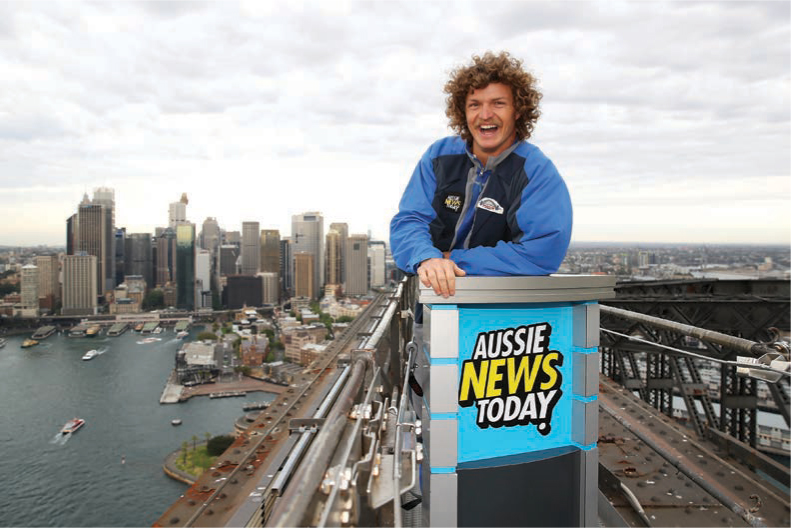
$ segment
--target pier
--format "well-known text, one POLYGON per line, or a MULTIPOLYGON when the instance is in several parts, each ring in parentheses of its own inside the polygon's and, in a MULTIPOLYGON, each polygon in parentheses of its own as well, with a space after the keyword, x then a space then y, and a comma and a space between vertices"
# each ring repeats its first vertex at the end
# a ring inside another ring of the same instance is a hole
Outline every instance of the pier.
POLYGON ((48 326, 50 325, 41 327, 32 335, 32 339, 38 340, 40 341, 45 339, 49 337, 58 329, 54 326, 48 326))
POLYGON ((120 335, 124 333, 128 328, 128 324, 124 323, 116 323, 108 330, 107 335, 111 337, 115 337, 120 335))

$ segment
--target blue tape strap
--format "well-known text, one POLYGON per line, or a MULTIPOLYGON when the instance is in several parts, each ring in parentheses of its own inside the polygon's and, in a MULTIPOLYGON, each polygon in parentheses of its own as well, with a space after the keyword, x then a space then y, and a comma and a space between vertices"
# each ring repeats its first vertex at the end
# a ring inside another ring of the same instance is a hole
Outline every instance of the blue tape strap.
POLYGON ((597 395, 589 396, 591 397, 586 397, 575 394, 573 394, 571 399, 576 400, 585 403, 589 403, 597 401, 597 395))
POLYGON ((429 471, 433 474, 455 474, 456 472, 456 468, 454 467, 431 467, 429 471))

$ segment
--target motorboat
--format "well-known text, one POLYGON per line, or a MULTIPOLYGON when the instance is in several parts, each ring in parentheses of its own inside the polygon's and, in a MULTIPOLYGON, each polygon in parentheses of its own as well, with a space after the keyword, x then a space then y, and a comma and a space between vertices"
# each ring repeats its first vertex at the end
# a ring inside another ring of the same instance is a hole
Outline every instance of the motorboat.
POLYGON ((79 418, 75 418, 70 420, 62 427, 61 432, 62 435, 70 434, 75 432, 85 424, 85 420, 79 418))
POLYGON ((177 426, 182 424, 182 420, 180 419, 174 419, 170 421, 173 426, 177 426))
POLYGON ((182 340, 180 339, 185 339, 189 334, 189 332, 185 331, 181 331, 176 334, 176 338, 182 340))
POLYGON ((142 339, 144 340, 137 341, 137 344, 148 344, 160 341, 163 339, 159 338, 153 337, 150 337, 146 338, 142 339))
POLYGON ((0 338, 0 348, 2 348, 7 344, 7 340, 4 338, 0 338))
POLYGON ((82 357, 82 360, 85 361, 93 359, 93 358, 99 354, 98 350, 94 349, 87 351, 82 357))
POLYGON ((24 348, 28 348, 39 344, 40 343, 36 340, 32 339, 26 339, 22 342, 21 347, 24 348))

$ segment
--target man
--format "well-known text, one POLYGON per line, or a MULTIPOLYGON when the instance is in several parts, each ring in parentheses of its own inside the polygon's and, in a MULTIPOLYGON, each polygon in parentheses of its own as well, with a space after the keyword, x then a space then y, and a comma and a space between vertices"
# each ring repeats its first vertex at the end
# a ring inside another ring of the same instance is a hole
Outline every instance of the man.
POLYGON ((438 140, 425 153, 418 164, 401 199, 398 212, 391 221, 391 246, 396 265, 407 273, 417 274, 424 285, 446 298, 455 294, 455 277, 469 275, 545 275, 555 272, 564 258, 570 239, 572 224, 572 208, 566 186, 552 162, 536 147, 527 141, 540 114, 538 106, 541 96, 536 88, 537 80, 522 69, 520 61, 503 52, 497 55, 487 52, 483 57, 473 56, 471 64, 453 71, 444 91, 448 94, 446 112, 450 126, 458 135, 438 140))

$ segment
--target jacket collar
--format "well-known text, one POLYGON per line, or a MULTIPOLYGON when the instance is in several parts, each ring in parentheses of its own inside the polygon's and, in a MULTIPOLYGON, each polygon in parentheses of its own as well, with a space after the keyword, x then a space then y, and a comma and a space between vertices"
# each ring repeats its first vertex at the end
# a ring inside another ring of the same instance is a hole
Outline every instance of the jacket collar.
POLYGON ((483 171, 489 171, 493 170, 519 146, 520 142, 517 140, 503 152, 496 156, 490 156, 488 159, 485 167, 483 167, 481 161, 473 154, 469 145, 465 147, 466 152, 469 158, 477 169, 483 171))

